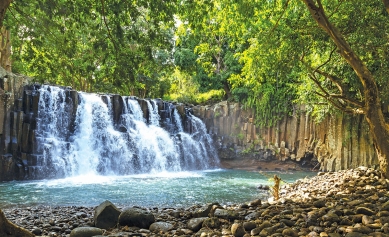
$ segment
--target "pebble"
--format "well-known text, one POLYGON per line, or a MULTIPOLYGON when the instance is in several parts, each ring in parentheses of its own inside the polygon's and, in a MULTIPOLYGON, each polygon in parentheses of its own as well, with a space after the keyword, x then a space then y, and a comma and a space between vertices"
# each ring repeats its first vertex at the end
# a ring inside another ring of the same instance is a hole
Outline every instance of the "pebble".
MULTIPOLYGON (((380 178, 380 172, 371 168, 361 167, 359 168, 328 173, 322 172, 315 177, 302 179, 282 187, 280 199, 276 201, 268 200, 254 200, 250 202, 222 206, 216 203, 191 206, 183 208, 143 208, 154 215, 156 222, 149 228, 117 225, 113 228, 106 230, 94 228, 90 231, 100 231, 97 235, 114 237, 123 236, 163 236, 168 237, 183 236, 239 236, 243 237, 254 236, 288 236, 357 237, 361 236, 389 237, 389 180, 380 178)), ((93 218, 95 207, 65 207, 33 206, 22 208, 8 208, 3 210, 9 220, 39 236, 73 237, 77 230, 95 227, 93 218)), ((118 208, 122 210, 130 207, 118 208)))

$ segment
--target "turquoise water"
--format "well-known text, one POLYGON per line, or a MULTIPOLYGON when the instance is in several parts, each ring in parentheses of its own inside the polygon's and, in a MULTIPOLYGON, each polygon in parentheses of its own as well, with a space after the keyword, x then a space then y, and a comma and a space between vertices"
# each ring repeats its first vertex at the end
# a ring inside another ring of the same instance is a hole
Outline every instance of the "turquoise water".
MULTIPOLYGON (((190 205, 213 202, 217 202, 221 204, 243 203, 258 198, 264 199, 268 197, 268 192, 256 189, 259 184, 271 185, 269 178, 275 174, 270 172, 265 176, 257 172, 252 172, 237 170, 209 170, 211 171, 150 174, 144 175, 118 176, 103 176, 87 175, 62 179, 31 181, 16 181, 0 183, 0 208, 11 207, 18 207, 38 205, 63 206, 95 206, 108 199, 116 205, 152 207, 185 207, 190 205)), ((305 172, 296 172, 292 173, 275 173, 287 182, 293 182, 298 179, 315 175, 315 173, 305 172)))

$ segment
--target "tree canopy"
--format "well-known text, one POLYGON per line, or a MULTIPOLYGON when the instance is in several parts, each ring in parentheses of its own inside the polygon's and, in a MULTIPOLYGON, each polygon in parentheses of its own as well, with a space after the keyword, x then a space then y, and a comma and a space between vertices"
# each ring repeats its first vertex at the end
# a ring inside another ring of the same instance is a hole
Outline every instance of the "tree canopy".
POLYGON ((137 95, 143 97, 162 97, 200 103, 206 101, 200 94, 208 92, 213 98, 234 100, 255 109, 257 122, 263 126, 270 126, 283 117, 293 113, 296 104, 302 103, 307 105, 309 112, 319 119, 334 109, 351 114, 364 114, 370 126, 382 167, 388 167, 389 143, 389 127, 386 122, 389 100, 388 76, 389 72, 388 44, 389 14, 389 0, 364 1, 324 0, 278 1, 270 0, 266 1, 252 0, 232 1, 228 0, 134 1, 106 0, 95 1, 65 0, 45 0, 41 1, 7 0, 0 5, 0 24, 12 33, 12 62, 14 71, 30 75, 41 81, 72 86, 78 90, 97 91, 137 95))

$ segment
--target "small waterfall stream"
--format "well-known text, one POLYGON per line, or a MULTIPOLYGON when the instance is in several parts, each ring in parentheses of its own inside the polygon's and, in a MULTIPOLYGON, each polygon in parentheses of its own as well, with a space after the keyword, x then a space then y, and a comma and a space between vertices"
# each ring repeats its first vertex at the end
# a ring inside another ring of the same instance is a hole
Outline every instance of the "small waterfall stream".
POLYGON ((124 175, 146 173, 171 172, 212 169, 218 167, 218 159, 216 151, 202 121, 193 115, 187 110, 183 118, 179 113, 175 105, 159 100, 143 100, 133 97, 126 97, 92 94, 80 92, 76 97, 69 97, 69 92, 65 89, 58 87, 43 85, 38 90, 40 95, 38 113, 36 117, 37 124, 35 134, 38 145, 36 150, 34 151, 38 158, 34 171, 35 178, 58 178, 89 174, 108 175, 124 175))

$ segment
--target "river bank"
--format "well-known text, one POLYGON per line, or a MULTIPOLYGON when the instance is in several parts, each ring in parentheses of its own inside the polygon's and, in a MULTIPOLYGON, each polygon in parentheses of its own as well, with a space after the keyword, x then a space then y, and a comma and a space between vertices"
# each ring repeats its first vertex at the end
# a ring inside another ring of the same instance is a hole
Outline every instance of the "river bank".
MULTIPOLYGON (((216 203, 191 206, 180 208, 140 208, 145 212, 154 215, 154 223, 149 228, 139 227, 116 226, 107 230, 101 230, 102 236, 257 236, 328 236, 332 237, 343 236, 389 236, 389 196, 388 191, 389 181, 380 179, 381 175, 379 171, 361 167, 356 169, 335 172, 321 173, 309 179, 302 179, 281 189, 280 200, 276 201, 254 200, 248 203, 240 203, 222 206, 216 203)), ((80 227, 94 228, 94 207, 58 207, 40 206, 35 207, 5 209, 4 212, 8 219, 32 232, 38 236, 78 236, 73 233, 80 227)), ((121 211, 127 207, 119 207, 121 211)))

